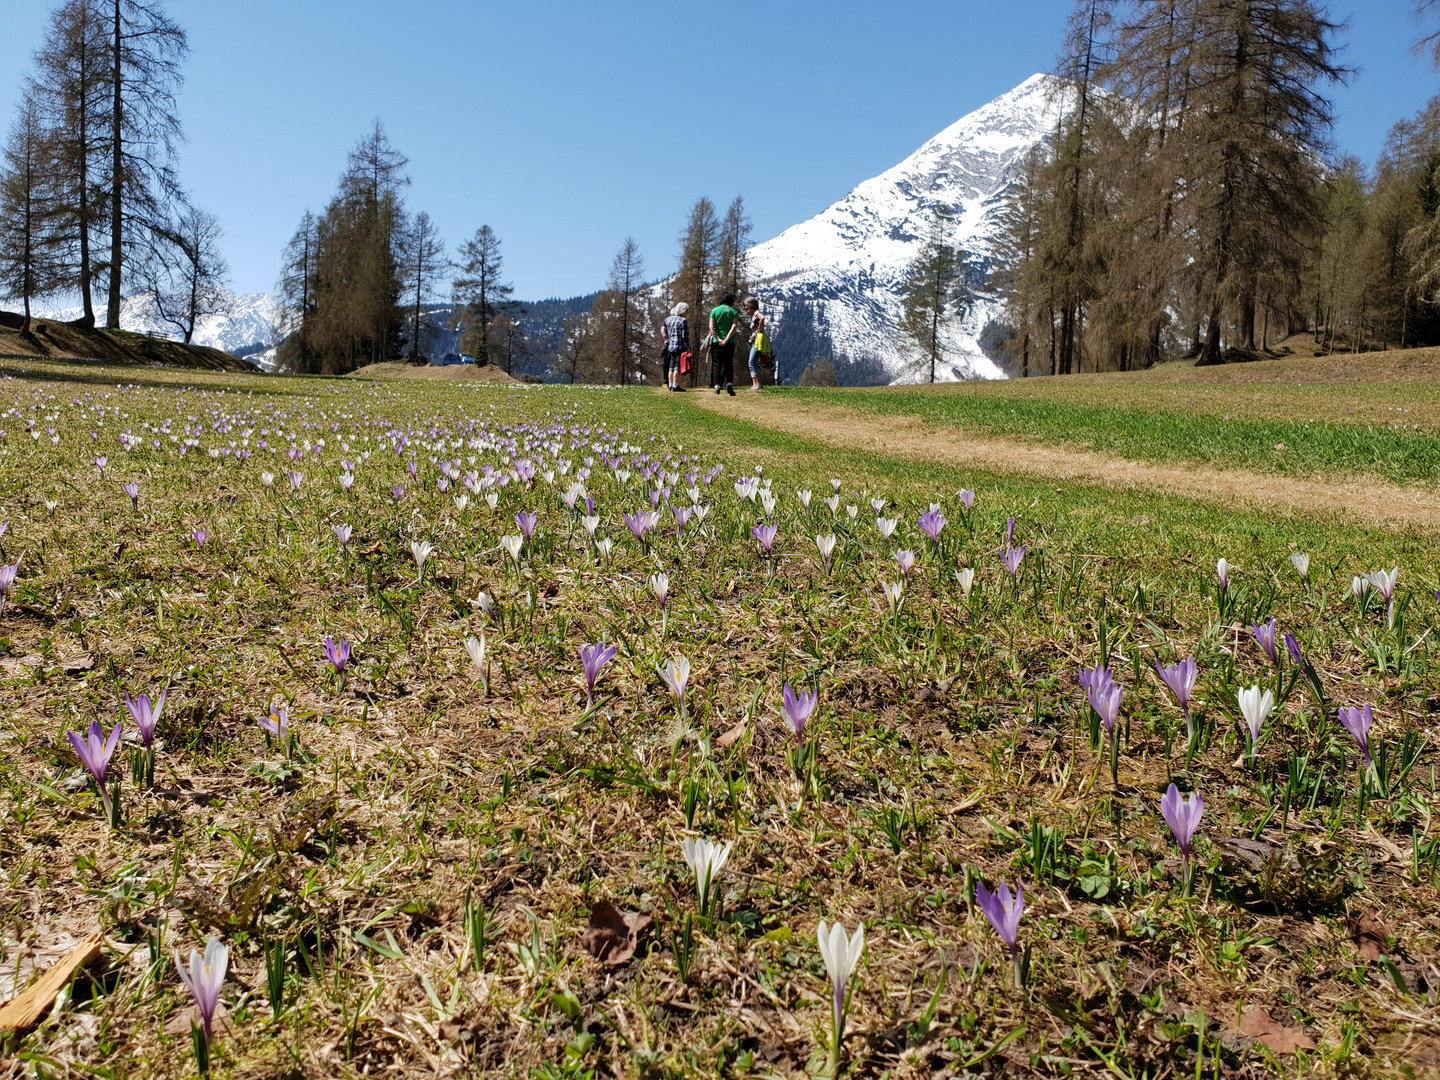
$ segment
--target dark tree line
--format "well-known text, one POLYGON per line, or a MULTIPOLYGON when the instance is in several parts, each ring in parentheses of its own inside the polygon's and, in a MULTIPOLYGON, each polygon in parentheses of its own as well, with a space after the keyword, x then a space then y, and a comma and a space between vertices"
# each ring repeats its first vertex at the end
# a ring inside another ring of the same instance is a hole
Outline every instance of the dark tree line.
POLYGON ((215 310, 224 292, 225 266, 215 243, 220 233, 212 216, 190 205, 177 174, 177 153, 183 134, 175 109, 188 47, 185 31, 167 16, 162 3, 137 0, 68 0, 53 10, 44 41, 34 56, 6 142, 0 184, 0 291, 21 300, 28 315, 33 299, 56 294, 78 295, 85 327, 96 325, 95 289, 104 293, 104 326, 118 329, 122 300, 141 291, 152 294, 163 316, 189 337, 196 319, 215 310))
POLYGON ((1025 374, 1141 367, 1182 352, 1206 364, 1220 362, 1225 348, 1253 351, 1307 323, 1323 250, 1332 237, 1342 174, 1329 161, 1333 111, 1327 90, 1351 75, 1339 59, 1335 39, 1342 28, 1311 0, 1079 0, 1058 67, 1058 122, 1021 171, 1008 210, 1000 282, 1008 293, 1014 364, 1025 374))
POLYGON ((533 351, 519 319, 524 310, 512 299, 513 287, 504 280, 500 239, 487 224, 459 246, 455 261, 430 216, 424 210, 412 217, 404 202, 408 159, 392 145, 379 121, 351 150, 334 195, 319 215, 307 211, 283 252, 277 288, 281 343, 277 350, 277 365, 293 372, 339 374, 382 360, 429 361, 431 348, 429 311, 448 294, 452 303, 448 329, 460 332, 460 349, 479 365, 497 364, 510 374, 525 368, 533 351))

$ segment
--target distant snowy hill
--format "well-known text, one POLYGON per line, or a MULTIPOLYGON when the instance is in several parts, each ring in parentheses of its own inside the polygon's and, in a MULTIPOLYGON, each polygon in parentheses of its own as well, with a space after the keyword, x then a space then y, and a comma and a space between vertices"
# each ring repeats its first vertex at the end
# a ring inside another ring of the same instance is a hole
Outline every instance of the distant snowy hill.
MULTIPOLYGON (((263 364, 262 356, 272 347, 275 330, 275 304, 266 293, 249 293, 234 296, 231 313, 223 316, 208 316, 198 321, 192 340, 194 344, 211 347, 243 357, 250 357, 263 364)), ((152 333, 180 341, 183 336, 173 325, 158 318, 147 295, 139 295, 122 301, 120 322, 122 329, 143 333, 152 333)), ((57 321, 71 321, 80 318, 82 308, 78 307, 39 312, 37 316, 57 321)), ((102 310, 96 314, 103 320, 102 310)))
MULTIPOLYGON (((920 377, 912 354, 897 331, 906 269, 928 235, 935 208, 946 207, 953 221, 952 242, 964 250, 981 286, 1013 170, 1054 123, 1053 77, 1039 74, 945 129, 900 164, 861 184, 824 212, 749 250, 756 292, 770 313, 782 375, 788 382, 800 373, 784 364, 803 366, 818 355, 849 359, 852 370, 871 371, 878 381, 913 382, 920 377)), ((949 361, 936 377, 947 381, 1005 377, 981 347, 987 325, 999 316, 999 298, 984 291, 952 328, 949 361)))

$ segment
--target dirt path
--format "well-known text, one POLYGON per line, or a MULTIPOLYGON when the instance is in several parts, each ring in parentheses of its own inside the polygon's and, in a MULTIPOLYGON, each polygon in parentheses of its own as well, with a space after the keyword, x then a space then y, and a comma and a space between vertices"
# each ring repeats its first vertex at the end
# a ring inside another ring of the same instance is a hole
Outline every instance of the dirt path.
POLYGON ((1327 481, 1291 478, 1236 469, 1145 463, 1102 453, 1053 448, 1009 439, 970 435, 959 429, 926 425, 916 417, 896 416, 880 420, 844 407, 798 403, 793 400, 742 393, 735 399, 696 393, 687 400, 707 409, 842 449, 878 451, 886 456, 957 465, 970 464, 993 470, 1043 476, 1059 482, 1074 482, 1169 493, 1219 502, 1238 500, 1301 513, 1326 513, 1364 522, 1416 526, 1429 530, 1440 530, 1440 487, 1408 487, 1350 477, 1327 481))

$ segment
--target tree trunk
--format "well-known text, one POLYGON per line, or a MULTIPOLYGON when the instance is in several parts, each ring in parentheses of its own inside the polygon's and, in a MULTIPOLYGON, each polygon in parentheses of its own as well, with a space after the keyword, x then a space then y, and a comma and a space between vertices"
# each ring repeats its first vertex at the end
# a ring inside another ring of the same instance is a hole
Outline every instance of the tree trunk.
POLYGON ((106 329, 118 329, 120 324, 123 248, 123 180, 122 49, 121 0, 114 0, 113 58, 112 179, 110 196, 111 206, 111 239, 110 276, 106 325, 106 329))
POLYGON ((1255 351, 1255 335, 1256 305, 1253 293, 1247 289, 1241 303, 1240 338, 1240 348, 1249 351, 1255 351))
POLYGON ((1220 304, 1217 296, 1213 303, 1208 323, 1205 342, 1195 365, 1197 367, 1223 364, 1220 336, 1220 304))

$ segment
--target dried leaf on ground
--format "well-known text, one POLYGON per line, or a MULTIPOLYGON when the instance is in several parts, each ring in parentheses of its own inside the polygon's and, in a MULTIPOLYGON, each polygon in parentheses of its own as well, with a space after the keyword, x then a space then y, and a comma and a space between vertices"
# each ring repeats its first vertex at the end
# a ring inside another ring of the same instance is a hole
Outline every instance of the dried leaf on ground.
POLYGON ((623 912, 607 900, 599 900, 592 910, 587 928, 581 938, 582 947, 592 955, 610 965, 624 964, 633 958, 643 936, 653 924, 653 917, 644 914, 623 912))
POLYGON ((718 746, 727 750, 732 745, 743 735, 747 725, 747 721, 742 720, 719 737, 716 741, 718 746))
POLYGON ((1357 916, 1347 917, 1347 927, 1350 939, 1357 949, 1360 959, 1366 961, 1374 961, 1385 952, 1388 938, 1392 936, 1390 928, 1372 912, 1362 912, 1357 916))
POLYGON ((1238 1025, 1238 1034, 1255 1039, 1279 1054, 1291 1054, 1299 1050, 1315 1050, 1317 1045, 1298 1027, 1287 1027, 1274 1020, 1265 1008, 1255 1004, 1244 1011, 1238 1025))

